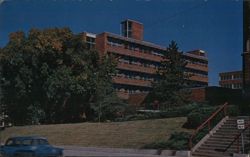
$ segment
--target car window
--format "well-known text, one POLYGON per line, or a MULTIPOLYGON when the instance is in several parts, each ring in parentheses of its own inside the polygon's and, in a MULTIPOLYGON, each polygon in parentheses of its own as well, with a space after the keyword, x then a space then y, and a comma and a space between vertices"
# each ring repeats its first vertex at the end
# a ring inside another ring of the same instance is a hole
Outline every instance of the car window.
POLYGON ((7 140, 5 145, 8 146, 20 146, 21 145, 21 141, 19 140, 18 140, 11 139, 7 140))
POLYGON ((37 139, 33 139, 32 141, 32 145, 39 145, 39 140, 37 139))
POLYGON ((20 145, 24 146, 37 145, 49 145, 48 141, 45 139, 26 139, 22 140, 18 139, 10 139, 6 141, 5 145, 8 146, 22 146, 20 145))
POLYGON ((13 146, 14 144, 14 140, 12 139, 10 139, 6 141, 5 145, 8 146, 13 146))
POLYGON ((22 141, 22 145, 24 146, 28 146, 32 145, 32 139, 26 139, 22 141))
POLYGON ((47 140, 43 139, 40 139, 39 141, 40 145, 48 145, 49 144, 47 140))

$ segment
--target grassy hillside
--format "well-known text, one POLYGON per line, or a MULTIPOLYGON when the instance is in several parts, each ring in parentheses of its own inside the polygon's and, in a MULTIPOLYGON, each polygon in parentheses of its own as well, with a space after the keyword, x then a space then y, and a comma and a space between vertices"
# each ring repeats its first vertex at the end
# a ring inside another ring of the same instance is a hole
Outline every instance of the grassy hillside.
POLYGON ((16 127, 8 128, 4 131, 0 133, 2 138, 2 139, 6 140, 9 136, 30 135, 35 135, 44 136, 48 138, 51 144, 60 145, 73 145, 86 146, 109 147, 138 148, 143 147, 143 145, 157 141, 166 138, 168 138, 171 133, 177 131, 185 131, 190 132, 190 130, 180 128, 186 120, 186 118, 170 118, 168 119, 148 120, 136 121, 122 122, 100 123, 88 123, 68 124, 48 125, 32 126, 16 127))

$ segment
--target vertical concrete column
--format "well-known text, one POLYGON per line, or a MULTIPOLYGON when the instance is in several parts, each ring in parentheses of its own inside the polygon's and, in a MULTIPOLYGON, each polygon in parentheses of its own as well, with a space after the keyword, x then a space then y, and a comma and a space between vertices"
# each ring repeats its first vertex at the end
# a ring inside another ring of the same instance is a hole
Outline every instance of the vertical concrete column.
POLYGON ((246 47, 246 52, 243 53, 243 95, 246 97, 250 96, 250 41, 248 38, 246 46, 247 48, 246 47))

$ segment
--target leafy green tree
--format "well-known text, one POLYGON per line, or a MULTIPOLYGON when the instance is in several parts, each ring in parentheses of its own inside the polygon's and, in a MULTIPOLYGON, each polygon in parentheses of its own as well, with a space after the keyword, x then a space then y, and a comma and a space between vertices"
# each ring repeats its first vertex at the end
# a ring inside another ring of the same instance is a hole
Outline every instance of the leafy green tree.
POLYGON ((97 87, 94 94, 93 95, 93 101, 91 107, 93 110, 96 118, 95 121, 113 120, 117 117, 119 117, 123 116, 128 106, 128 105, 118 98, 116 93, 113 87, 112 78, 115 74, 114 72, 116 68, 116 62, 111 61, 116 59, 112 57, 114 56, 108 56, 110 57, 103 58, 102 61, 103 65, 100 69, 97 78, 97 87))
POLYGON ((2 68, 1 72, 2 76, 2 82, 1 86, 3 91, 3 95, 1 102, 6 105, 7 113, 16 124, 39 123, 37 122, 50 123, 77 122, 85 119, 93 119, 95 115, 92 107, 96 100, 100 101, 109 97, 109 91, 102 93, 104 95, 99 97, 99 88, 111 88, 110 83, 111 77, 115 71, 115 65, 114 60, 107 56, 100 58, 97 51, 87 49, 85 44, 80 35, 75 35, 67 28, 57 29, 59 28, 41 30, 32 29, 27 36, 22 32, 18 32, 10 34, 10 42, 0 51, 0 64, 2 68))
POLYGON ((182 52, 179 52, 176 42, 172 41, 171 42, 166 51, 164 55, 164 59, 161 63, 159 70, 158 68, 158 73, 160 77, 159 81, 154 83, 153 86, 153 93, 150 95, 153 95, 156 100, 158 100, 163 108, 166 109, 172 106, 177 106, 185 104, 188 100, 189 94, 188 88, 187 90, 188 85, 187 78, 188 80, 189 76, 185 71, 186 62, 182 56, 182 52))

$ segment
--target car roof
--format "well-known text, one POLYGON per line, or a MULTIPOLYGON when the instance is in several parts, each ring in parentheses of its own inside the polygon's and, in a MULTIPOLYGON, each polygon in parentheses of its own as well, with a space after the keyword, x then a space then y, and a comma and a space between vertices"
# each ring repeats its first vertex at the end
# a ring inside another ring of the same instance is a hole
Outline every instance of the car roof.
POLYGON ((18 136, 14 137, 10 137, 9 139, 18 140, 26 140, 35 139, 39 139, 48 140, 44 137, 36 136, 18 136))

